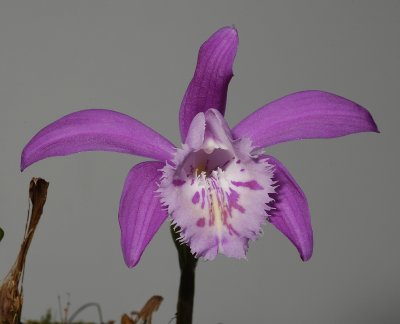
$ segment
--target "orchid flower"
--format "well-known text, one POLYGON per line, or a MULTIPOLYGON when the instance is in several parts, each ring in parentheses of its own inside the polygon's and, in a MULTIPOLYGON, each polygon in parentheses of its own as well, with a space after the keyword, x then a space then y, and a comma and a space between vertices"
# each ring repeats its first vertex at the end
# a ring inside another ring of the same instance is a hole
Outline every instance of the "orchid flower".
POLYGON ((134 118, 112 110, 94 109, 75 112, 61 118, 39 131, 24 148, 21 159, 21 170, 38 161, 49 157, 62 156, 84 151, 112 151, 142 156, 157 160, 139 163, 130 170, 123 188, 119 209, 119 218, 122 250, 126 264, 131 268, 137 264, 144 250, 169 215, 173 225, 179 228, 180 241, 188 245, 193 255, 208 260, 214 259, 219 253, 236 258, 245 258, 250 241, 256 240, 262 233, 263 226, 267 221, 271 223, 293 243, 304 262, 311 257, 313 249, 313 235, 308 204, 304 193, 284 165, 275 158, 264 154, 264 149, 272 145, 288 141, 312 138, 332 138, 360 132, 378 132, 376 124, 368 111, 356 103, 331 93, 315 90, 293 93, 262 106, 231 129, 224 118, 227 96, 228 85, 233 75, 232 68, 238 45, 237 29, 230 27, 225 27, 218 30, 201 46, 194 75, 184 95, 179 114, 179 123, 182 142, 181 148, 177 148, 166 138, 134 118))

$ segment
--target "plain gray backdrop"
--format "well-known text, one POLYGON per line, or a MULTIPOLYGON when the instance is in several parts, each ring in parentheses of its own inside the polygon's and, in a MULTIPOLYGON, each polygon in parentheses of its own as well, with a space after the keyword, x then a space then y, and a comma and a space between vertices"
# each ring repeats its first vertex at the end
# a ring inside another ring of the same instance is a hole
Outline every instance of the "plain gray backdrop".
MULTIPOLYGON (((95 152, 45 160, 19 173, 20 152, 29 139, 43 127, 63 115, 85 108, 109 108, 134 116, 180 145, 177 116, 182 96, 193 73, 200 44, 221 26, 234 24, 239 31, 240 43, 229 91, 226 117, 231 126, 265 103, 292 92, 308 89, 322 89, 347 97, 370 110, 382 134, 366 133, 330 140, 312 140, 283 144, 267 149, 287 166, 308 197, 315 237, 314 255, 309 262, 303 264, 291 243, 271 226, 266 226, 264 236, 251 245, 246 262, 219 256, 214 262, 200 262, 197 271, 194 323, 272 323, 276 324, 297 323, 382 323, 400 323, 400 244, 399 185, 400 1, 38 1, 8 1, 0 0, 0 225, 5 231, 5 237, 0 244, 0 277, 5 276, 16 257, 23 234, 28 206, 27 189, 32 176, 41 176, 50 182, 47 204, 28 256, 25 279, 23 318, 39 318, 49 308, 57 312, 57 295, 71 293, 72 311, 85 302, 95 301, 101 304, 105 319, 119 320, 121 314, 141 307, 152 294, 159 294, 166 298, 154 318, 155 323, 167 323, 175 311, 179 274, 176 251, 171 240, 168 225, 164 225, 148 247, 136 269, 128 269, 124 264, 120 248, 117 215, 120 195, 125 177, 132 166, 144 159, 127 155, 95 152)), ((80 318, 97 321, 95 310, 88 310, 80 318)))

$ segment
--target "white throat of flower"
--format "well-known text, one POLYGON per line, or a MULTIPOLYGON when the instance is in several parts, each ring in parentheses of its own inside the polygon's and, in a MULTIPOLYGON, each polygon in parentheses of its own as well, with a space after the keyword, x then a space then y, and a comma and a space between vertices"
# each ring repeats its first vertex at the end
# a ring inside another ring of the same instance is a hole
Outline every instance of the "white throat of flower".
POLYGON ((188 244, 193 254, 208 260, 214 259, 217 254, 221 253, 231 257, 244 258, 248 247, 248 241, 257 239, 262 234, 262 226, 265 222, 267 217, 268 205, 272 200, 269 194, 274 193, 273 169, 266 159, 255 154, 249 139, 232 140, 229 128, 220 126, 222 116, 212 111, 210 116, 205 115, 204 132, 199 134, 201 141, 197 140, 196 145, 183 144, 182 149, 178 149, 172 163, 167 163, 162 170, 163 174, 159 189, 162 204, 167 208, 172 220, 173 225, 179 227, 181 242, 188 244))

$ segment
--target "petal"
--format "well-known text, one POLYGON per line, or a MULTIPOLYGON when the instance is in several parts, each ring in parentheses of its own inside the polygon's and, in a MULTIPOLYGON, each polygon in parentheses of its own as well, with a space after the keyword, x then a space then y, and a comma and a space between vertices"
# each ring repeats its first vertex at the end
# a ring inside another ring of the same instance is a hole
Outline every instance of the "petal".
POLYGON ((379 132, 373 118, 367 110, 359 105, 345 98, 323 91, 312 90, 294 93, 274 101, 259 109, 247 117, 234 127, 232 131, 236 138, 246 137, 251 139, 253 144, 257 147, 266 147, 279 143, 294 140, 299 140, 309 138, 330 138, 343 136, 354 133, 363 132, 379 132))
POLYGON ((190 125, 193 118, 200 112, 204 112, 210 108, 215 108, 224 114, 225 110, 228 86, 229 82, 233 75, 232 68, 238 45, 238 37, 237 30, 232 27, 224 27, 215 32, 201 47, 199 51, 197 63, 194 75, 187 89, 182 101, 179 114, 180 122, 180 128, 182 140, 184 142, 190 125))
POLYGON ((302 260, 306 261, 311 258, 313 250, 313 234, 308 204, 304 193, 291 175, 281 162, 271 156, 267 156, 268 162, 275 166, 274 177, 277 182, 276 194, 274 195, 275 203, 271 204, 273 208, 269 213, 268 220, 294 244, 300 254, 302 260))
POLYGON ((125 262, 128 267, 134 267, 139 261, 144 250, 167 217, 167 211, 161 206, 159 196, 156 192, 158 188, 158 183, 162 174, 160 170, 165 164, 161 162, 149 161, 135 165, 129 172, 125 182, 121 197, 119 211, 119 221, 121 232, 121 244, 125 262))
POLYGON ((174 145, 161 135, 147 126, 133 118, 124 114, 110 110, 98 109, 90 109, 72 113, 63 117, 44 128, 35 135, 25 147, 22 153, 21 160, 21 170, 38 161, 49 157, 58 156, 63 156, 84 151, 111 151, 138 155, 161 160, 169 160, 173 155, 175 150, 174 145))

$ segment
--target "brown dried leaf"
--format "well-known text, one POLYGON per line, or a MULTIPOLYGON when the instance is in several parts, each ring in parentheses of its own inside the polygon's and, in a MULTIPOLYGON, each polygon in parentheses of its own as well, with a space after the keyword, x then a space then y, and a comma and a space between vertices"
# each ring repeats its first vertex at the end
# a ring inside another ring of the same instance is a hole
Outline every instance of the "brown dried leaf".
POLYGON ((143 307, 138 314, 138 320, 142 320, 147 324, 151 324, 152 322, 152 314, 157 311, 159 307, 163 300, 162 296, 155 295, 150 298, 143 307))
POLYGON ((135 321, 128 316, 127 314, 123 314, 123 316, 121 318, 121 324, 136 324, 136 321, 135 321))
POLYGON ((22 310, 23 300, 23 277, 25 266, 26 257, 35 231, 40 219, 47 196, 47 191, 49 183, 40 178, 33 178, 30 183, 29 190, 29 196, 32 203, 32 209, 30 215, 29 212, 23 241, 19 253, 15 262, 8 274, 4 279, 2 284, 0 287, 0 324, 12 324, 19 323, 22 310))

